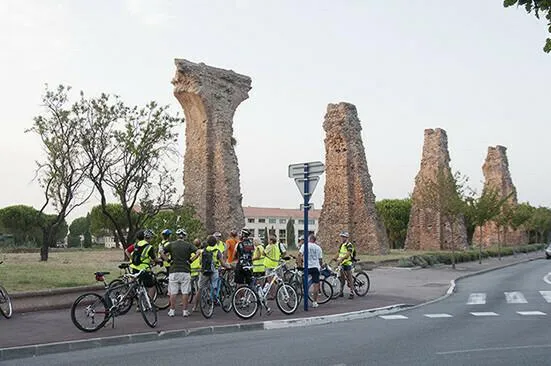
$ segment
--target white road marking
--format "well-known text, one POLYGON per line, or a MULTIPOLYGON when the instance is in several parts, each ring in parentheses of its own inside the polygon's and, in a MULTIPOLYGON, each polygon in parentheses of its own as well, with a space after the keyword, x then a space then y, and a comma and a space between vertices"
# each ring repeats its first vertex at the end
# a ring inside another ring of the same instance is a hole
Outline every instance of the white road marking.
POLYGON ((551 272, 548 273, 548 274, 543 277, 544 282, 548 283, 546 284, 551 284, 551 272))
POLYGON ((539 291, 542 296, 546 301, 546 302, 551 303, 551 291, 539 291))
POLYGON ((485 304, 486 302, 486 294, 484 293, 471 293, 468 300, 467 305, 476 305, 485 304))
POLYGON ((527 301, 523 294, 520 292, 517 291, 513 292, 506 292, 504 293, 506 298, 507 303, 512 304, 527 303, 527 301))
POLYGON ((401 315, 383 315, 379 317, 386 320, 390 320, 405 319, 408 319, 408 317, 401 315))
POLYGON ((551 348, 551 344, 549 345, 534 345, 520 346, 502 347, 480 348, 469 349, 452 351, 440 352, 435 353, 438 355, 458 354, 463 353, 480 352, 493 351, 500 351, 513 350, 526 349, 547 348, 551 348))
POLYGON ((425 317, 432 318, 448 318, 453 317, 453 316, 449 314, 442 313, 440 314, 424 314, 425 317))
POLYGON ((539 311, 517 311, 518 314, 521 315, 529 316, 532 315, 546 315, 546 313, 539 311))
POLYGON ((494 312, 472 312, 470 313, 474 316, 498 316, 500 315, 494 312))

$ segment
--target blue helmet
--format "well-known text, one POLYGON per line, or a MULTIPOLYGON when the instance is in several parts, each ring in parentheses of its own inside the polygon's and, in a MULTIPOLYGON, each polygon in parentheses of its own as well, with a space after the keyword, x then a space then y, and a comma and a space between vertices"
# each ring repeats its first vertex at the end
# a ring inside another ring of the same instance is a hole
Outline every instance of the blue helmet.
POLYGON ((162 231, 162 235, 165 236, 169 236, 173 233, 172 232, 170 229, 166 229, 162 231))

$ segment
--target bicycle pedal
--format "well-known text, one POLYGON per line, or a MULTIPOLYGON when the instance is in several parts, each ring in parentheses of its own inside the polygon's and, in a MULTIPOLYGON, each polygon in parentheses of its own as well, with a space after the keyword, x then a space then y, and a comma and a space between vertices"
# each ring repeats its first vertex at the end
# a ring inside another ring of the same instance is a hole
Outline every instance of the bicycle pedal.
POLYGON ((266 315, 271 315, 272 311, 271 308, 268 308, 266 311, 266 315))

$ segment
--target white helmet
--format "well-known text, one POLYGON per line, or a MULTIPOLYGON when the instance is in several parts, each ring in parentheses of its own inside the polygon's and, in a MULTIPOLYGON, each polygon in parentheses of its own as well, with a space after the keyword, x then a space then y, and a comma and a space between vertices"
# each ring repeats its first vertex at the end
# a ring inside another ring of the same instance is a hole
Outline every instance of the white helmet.
POLYGON ((182 238, 186 236, 187 236, 187 232, 182 228, 180 228, 176 230, 176 234, 177 236, 182 238))

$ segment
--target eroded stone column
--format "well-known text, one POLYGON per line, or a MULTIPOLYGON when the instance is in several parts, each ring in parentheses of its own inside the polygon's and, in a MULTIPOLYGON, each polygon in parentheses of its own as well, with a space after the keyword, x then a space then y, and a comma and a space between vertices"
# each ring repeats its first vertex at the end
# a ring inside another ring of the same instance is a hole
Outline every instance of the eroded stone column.
MULTIPOLYGON (((452 174, 450 167, 450 158, 448 148, 448 141, 446 132, 442 129, 425 129, 424 134, 424 142, 420 169, 415 179, 415 185, 412 197, 412 205, 405 244, 405 248, 409 250, 451 250, 452 238, 452 233, 450 221, 442 217, 436 210, 428 208, 424 201, 423 192, 427 191, 426 182, 436 182, 439 174, 452 174)), ((453 232, 453 240, 456 249, 464 249, 467 245, 467 235, 463 217, 457 219, 453 232)))
MULTIPOLYGON (((502 199, 508 196, 507 204, 513 207, 518 205, 517 193, 510 174, 508 161, 506 152, 507 148, 503 146, 488 147, 488 151, 487 156, 482 168, 485 179, 484 189, 490 189, 496 191, 499 197, 502 199)), ((473 238, 473 243, 480 244, 481 240, 483 245, 486 246, 497 244, 499 240, 506 245, 517 245, 528 243, 528 238, 524 230, 514 230, 508 226, 504 241, 503 235, 505 228, 499 228, 500 232, 498 234, 498 227, 494 221, 490 221, 482 227, 482 235, 480 232, 480 227, 476 227, 473 238)))
POLYGON ((175 96, 183 107, 186 119, 186 149, 184 159, 184 202, 194 207, 208 232, 219 231, 226 235, 232 228, 241 229, 244 223, 238 163, 234 147, 236 141, 233 136, 233 116, 240 103, 247 99, 251 86, 251 78, 232 71, 195 63, 182 59, 175 59, 176 73, 172 81, 175 96))
POLYGON ((325 176, 324 201, 319 221, 319 230, 318 234, 319 242, 327 249, 334 251, 338 249, 339 243, 339 233, 344 230, 350 232, 351 240, 355 242, 359 253, 380 254, 386 254, 389 250, 389 244, 385 229, 376 212, 372 181, 369 174, 364 148, 361 136, 361 124, 354 105, 348 103, 328 104, 323 127, 326 133, 325 143, 326 157, 325 161, 326 169, 325 176))

